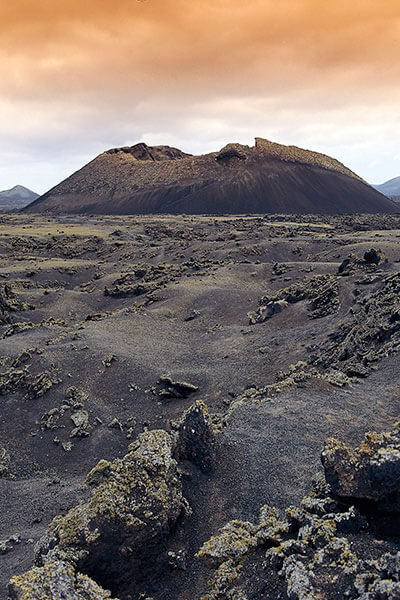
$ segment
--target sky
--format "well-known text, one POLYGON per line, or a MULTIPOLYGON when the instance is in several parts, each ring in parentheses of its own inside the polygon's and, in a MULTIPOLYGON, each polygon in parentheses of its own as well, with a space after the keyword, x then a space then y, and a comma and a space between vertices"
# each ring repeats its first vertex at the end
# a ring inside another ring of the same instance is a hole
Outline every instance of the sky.
POLYGON ((167 144, 195 154, 218 150, 230 141, 253 145, 257 136, 326 153, 338 159, 371 183, 379 183, 400 175, 400 4, 399 0, 178 0, 17 0, 0 2, 0 190, 22 184, 42 194, 106 149, 144 141, 150 145, 167 144))

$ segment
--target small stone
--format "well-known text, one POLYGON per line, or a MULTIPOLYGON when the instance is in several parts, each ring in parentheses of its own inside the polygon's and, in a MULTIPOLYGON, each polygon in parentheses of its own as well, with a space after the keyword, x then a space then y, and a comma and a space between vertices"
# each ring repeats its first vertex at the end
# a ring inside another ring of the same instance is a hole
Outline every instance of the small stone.
POLYGON ((191 321, 199 317, 201 313, 197 310, 195 309, 191 311, 191 312, 185 319, 186 322, 191 321))
POLYGON ((123 426, 120 421, 116 418, 114 418, 108 425, 108 427, 114 429, 119 429, 122 433, 123 429, 123 426))
POLYGON ((74 423, 75 427, 79 428, 83 428, 87 427, 88 423, 88 415, 87 411, 83 410, 79 410, 71 415, 70 420, 74 423))
POLYGON ((199 390, 197 386, 185 381, 173 381, 170 376, 166 375, 162 375, 160 378, 160 383, 164 384, 165 389, 159 392, 159 395, 166 398, 187 398, 191 394, 199 390))

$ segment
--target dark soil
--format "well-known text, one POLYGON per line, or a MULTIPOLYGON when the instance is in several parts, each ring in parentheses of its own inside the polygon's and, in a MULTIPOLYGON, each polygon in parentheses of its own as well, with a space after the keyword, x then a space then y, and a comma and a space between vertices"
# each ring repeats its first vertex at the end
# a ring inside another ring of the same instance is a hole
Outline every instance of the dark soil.
MULTIPOLYGON (((168 429, 195 400, 204 400, 220 433, 216 439, 214 469, 210 473, 187 461, 182 465, 184 494, 193 510, 171 543, 187 549, 186 569, 177 568, 153 582, 146 593, 156 600, 195 600, 204 595, 211 572, 194 557, 202 544, 231 519, 256 520, 260 505, 269 504, 284 509, 310 492, 312 476, 321 468, 320 455, 325 439, 334 436, 357 446, 367 430, 389 431, 400 415, 400 384, 398 378, 399 320, 397 283, 400 276, 400 216, 310 217, 186 217, 50 217, 12 214, 0 216, 0 541, 7 541, 8 551, 0 555, 0 600, 7 598, 6 585, 11 577, 32 567, 33 547, 52 519, 88 497, 84 476, 101 459, 121 458, 137 435, 146 429, 168 429), (278 297, 284 307, 263 320, 247 316, 278 297), (377 311, 372 337, 356 317, 360 309, 377 311), (325 275, 336 291, 315 297, 315 276, 325 275), (377 265, 363 258, 373 249, 382 251, 377 265), (286 288, 301 283, 301 295, 293 300, 286 288), (345 274, 338 274, 339 266, 350 257, 352 268, 345 274)), ((287 598, 280 580, 255 584, 255 598, 287 598)), ((111 592, 128 600, 129 586, 111 592)), ((259 565, 255 559, 253 568, 256 582, 259 565)))

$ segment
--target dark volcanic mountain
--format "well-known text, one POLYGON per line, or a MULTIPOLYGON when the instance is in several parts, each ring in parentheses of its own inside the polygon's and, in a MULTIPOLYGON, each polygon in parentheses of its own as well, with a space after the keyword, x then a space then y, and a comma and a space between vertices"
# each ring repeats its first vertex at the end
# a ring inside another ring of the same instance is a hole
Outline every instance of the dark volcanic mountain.
POLYGON ((0 191, 0 209, 6 210, 22 208, 38 198, 39 198, 39 194, 36 193, 21 185, 17 185, 12 188, 8 190, 0 191))
POLYGON ((276 144, 257 137, 254 148, 238 144, 229 144, 220 151, 204 155, 192 156, 167 146, 150 147, 142 143, 134 146, 114 149, 105 152, 27 207, 28 212, 111 214, 180 214, 308 213, 331 214, 395 212, 396 206, 338 161, 328 156, 295 147, 276 144))

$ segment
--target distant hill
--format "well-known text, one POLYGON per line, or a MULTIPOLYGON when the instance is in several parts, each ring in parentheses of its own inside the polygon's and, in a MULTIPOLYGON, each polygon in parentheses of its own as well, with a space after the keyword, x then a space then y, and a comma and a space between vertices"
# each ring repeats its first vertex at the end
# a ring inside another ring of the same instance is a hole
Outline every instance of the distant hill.
POLYGON ((378 185, 373 185, 374 188, 392 199, 397 202, 400 202, 400 176, 391 179, 382 184, 378 185))
POLYGON ((13 210, 22 208, 26 206, 30 203, 38 198, 39 194, 36 193, 21 185, 17 185, 12 188, 8 190, 0 191, 0 210, 13 210))
POLYGON ((278 144, 257 137, 255 147, 230 143, 218 152, 196 156, 189 155, 177 149, 166 146, 150 147, 143 143, 134 146, 111 149, 102 154, 28 206, 24 211, 31 212, 106 214, 155 214, 159 213, 186 214, 305 213, 334 214, 361 213, 388 213, 397 211, 396 205, 335 159, 325 155, 295 147, 278 144))

